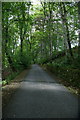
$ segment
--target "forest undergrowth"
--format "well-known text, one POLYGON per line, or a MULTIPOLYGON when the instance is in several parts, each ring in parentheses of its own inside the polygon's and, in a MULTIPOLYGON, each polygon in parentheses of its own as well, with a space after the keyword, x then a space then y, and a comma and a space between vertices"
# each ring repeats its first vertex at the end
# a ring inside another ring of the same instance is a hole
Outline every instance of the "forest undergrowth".
POLYGON ((79 95, 80 95, 80 61, 79 63, 80 59, 80 57, 79 59, 77 55, 76 57, 76 49, 73 49, 74 56, 74 60, 72 59, 66 58, 66 56, 64 56, 54 60, 55 61, 49 62, 47 63, 42 65, 44 69, 45 68, 46 69, 57 76, 57 77, 61 78, 60 80, 60 84, 61 82, 63 84, 71 90, 73 90, 71 91, 79 95))

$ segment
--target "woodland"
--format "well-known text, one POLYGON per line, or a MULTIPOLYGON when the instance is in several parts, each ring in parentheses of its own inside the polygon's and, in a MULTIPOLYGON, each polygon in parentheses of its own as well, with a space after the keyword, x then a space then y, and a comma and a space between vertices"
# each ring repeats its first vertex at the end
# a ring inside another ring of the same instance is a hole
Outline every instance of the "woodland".
POLYGON ((2 84, 5 85, 10 83, 19 73, 25 69, 29 68, 32 64, 38 64, 50 71, 60 78, 61 78, 64 85, 75 87, 73 88, 79 89, 80 87, 80 2, 40 2, 40 4, 36 5, 31 2, 3 2, 2 5, 2 84))

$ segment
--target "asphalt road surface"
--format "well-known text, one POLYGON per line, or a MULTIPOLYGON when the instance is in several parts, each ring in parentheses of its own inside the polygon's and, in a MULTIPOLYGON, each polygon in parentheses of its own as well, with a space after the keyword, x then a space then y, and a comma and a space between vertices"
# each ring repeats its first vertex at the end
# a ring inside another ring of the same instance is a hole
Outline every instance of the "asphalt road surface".
POLYGON ((17 91, 12 97, 9 103, 3 111, 3 118, 78 118, 79 116, 79 104, 78 97, 69 92, 65 87, 57 82, 46 72, 39 66, 35 64, 36 65, 32 65, 32 67, 21 84, 21 86, 17 91))

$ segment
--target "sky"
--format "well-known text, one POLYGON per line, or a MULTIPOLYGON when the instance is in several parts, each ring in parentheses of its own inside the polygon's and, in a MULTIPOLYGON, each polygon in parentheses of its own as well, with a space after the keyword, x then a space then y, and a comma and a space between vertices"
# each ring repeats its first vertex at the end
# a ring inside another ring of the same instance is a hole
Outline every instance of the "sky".
POLYGON ((35 5, 40 4, 40 0, 30 0, 34 3, 32 4, 35 5))

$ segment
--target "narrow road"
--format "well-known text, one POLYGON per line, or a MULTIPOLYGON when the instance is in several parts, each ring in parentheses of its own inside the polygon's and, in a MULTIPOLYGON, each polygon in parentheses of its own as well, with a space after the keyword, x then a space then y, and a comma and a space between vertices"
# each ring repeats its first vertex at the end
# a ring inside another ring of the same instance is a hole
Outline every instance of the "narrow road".
POLYGON ((32 67, 28 74, 25 78, 21 84, 21 86, 17 91, 12 97, 12 98, 9 103, 3 111, 3 118, 78 118, 79 114, 78 101, 78 97, 72 94, 62 85, 58 83, 42 69, 42 68, 35 64, 36 65, 32 65, 32 67))

